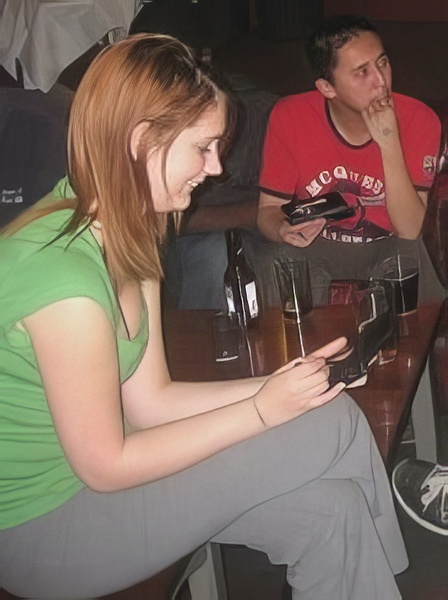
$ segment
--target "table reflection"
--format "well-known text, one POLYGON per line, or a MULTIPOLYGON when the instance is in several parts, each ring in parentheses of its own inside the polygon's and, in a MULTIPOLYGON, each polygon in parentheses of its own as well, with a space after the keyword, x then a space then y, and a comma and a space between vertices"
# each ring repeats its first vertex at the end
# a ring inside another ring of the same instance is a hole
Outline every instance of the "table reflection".
MULTIPOLYGON (((212 311, 193 311, 167 310, 164 321, 168 363, 174 379, 191 381, 227 379, 272 373, 288 361, 300 356, 299 342, 295 323, 284 320, 281 309, 271 309, 264 311, 258 327, 249 329, 247 337, 251 352, 251 360, 247 347, 242 347, 238 359, 223 363, 216 363, 213 359, 213 342, 210 323, 212 311)), ((381 453, 386 462, 390 461, 408 420, 413 400, 431 348, 438 323, 441 305, 435 303, 421 306, 415 313, 400 317, 397 354, 394 360, 385 364, 374 363, 370 368, 366 384, 348 391, 364 412, 370 424, 381 453)), ((344 334, 350 342, 355 340, 357 333, 355 319, 349 306, 340 305, 315 308, 301 320, 305 347, 308 353, 344 334)))

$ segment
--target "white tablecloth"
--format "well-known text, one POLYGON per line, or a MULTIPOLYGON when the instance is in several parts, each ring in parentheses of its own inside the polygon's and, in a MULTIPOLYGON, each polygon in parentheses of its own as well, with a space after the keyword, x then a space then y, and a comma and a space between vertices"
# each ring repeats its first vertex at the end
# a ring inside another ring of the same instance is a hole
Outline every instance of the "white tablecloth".
POLYGON ((17 80, 16 60, 18 59, 22 67, 24 87, 28 89, 40 89, 46 93, 53 85, 62 71, 94 45, 113 29, 122 28, 126 35, 140 3, 139 0, 0 0, 0 64, 17 80))

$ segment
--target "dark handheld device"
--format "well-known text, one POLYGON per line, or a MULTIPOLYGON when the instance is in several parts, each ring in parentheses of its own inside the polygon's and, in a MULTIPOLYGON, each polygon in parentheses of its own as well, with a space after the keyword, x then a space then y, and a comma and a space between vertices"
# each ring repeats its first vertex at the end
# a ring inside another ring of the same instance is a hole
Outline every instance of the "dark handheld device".
POLYGON ((295 197, 288 203, 280 206, 285 214, 290 225, 295 225, 320 218, 337 221, 346 219, 355 215, 358 207, 349 205, 342 194, 340 192, 334 191, 311 199, 301 200, 295 197))

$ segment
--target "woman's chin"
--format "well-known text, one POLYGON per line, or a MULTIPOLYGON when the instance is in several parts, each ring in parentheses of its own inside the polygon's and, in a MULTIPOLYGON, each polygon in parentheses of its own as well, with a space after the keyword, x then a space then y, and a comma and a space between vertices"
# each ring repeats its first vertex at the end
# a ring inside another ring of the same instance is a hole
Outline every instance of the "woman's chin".
POLYGON ((184 211, 190 206, 191 202, 191 197, 189 194, 188 197, 185 197, 176 202, 176 207, 172 209, 175 212, 180 212, 184 211))
POLYGON ((179 196, 174 199, 170 199, 165 202, 154 202, 154 208, 156 213, 160 214, 167 213, 182 212, 186 210, 190 206, 191 202, 191 196, 190 195, 186 196, 180 197, 179 196))

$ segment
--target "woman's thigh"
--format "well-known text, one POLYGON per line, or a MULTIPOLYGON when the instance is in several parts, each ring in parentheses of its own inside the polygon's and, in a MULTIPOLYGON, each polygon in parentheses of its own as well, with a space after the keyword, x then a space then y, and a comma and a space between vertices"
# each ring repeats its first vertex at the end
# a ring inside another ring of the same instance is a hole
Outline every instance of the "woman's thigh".
POLYGON ((358 408, 348 396, 341 394, 335 401, 255 438, 239 444, 173 476, 136 488, 115 493, 101 494, 85 489, 63 506, 49 514, 12 529, 0 532, 1 563, 1 582, 5 588, 18 595, 41 594, 78 597, 106 594, 129 586, 150 576, 187 554, 222 530, 246 511, 273 498, 302 487, 319 478, 338 479, 352 479, 360 486, 386 545, 402 548, 386 474, 369 428, 358 408))

